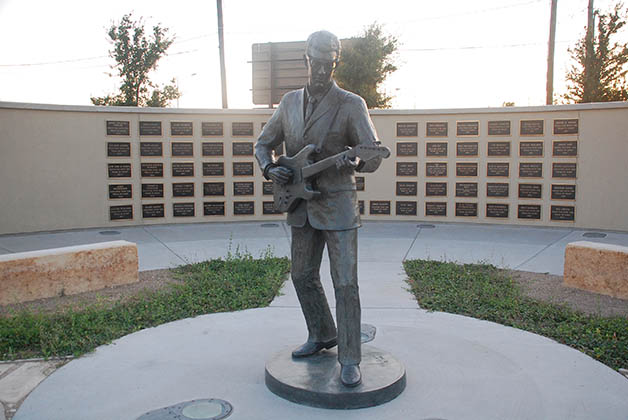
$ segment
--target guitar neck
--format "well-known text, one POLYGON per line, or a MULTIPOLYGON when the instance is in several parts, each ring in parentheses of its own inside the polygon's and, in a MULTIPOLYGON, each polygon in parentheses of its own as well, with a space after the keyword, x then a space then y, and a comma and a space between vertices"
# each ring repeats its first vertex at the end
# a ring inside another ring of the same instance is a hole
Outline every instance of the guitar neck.
POLYGON ((302 168, 302 176, 305 178, 312 176, 330 167, 334 166, 336 161, 340 156, 349 154, 352 150, 347 150, 314 163, 309 165, 302 168))

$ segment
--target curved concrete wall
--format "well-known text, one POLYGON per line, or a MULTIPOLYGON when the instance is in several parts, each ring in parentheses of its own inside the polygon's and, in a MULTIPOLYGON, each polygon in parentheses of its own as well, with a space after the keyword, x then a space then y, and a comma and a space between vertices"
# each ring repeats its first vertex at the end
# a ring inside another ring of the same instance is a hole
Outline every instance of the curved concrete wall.
MULTIPOLYGON (((273 197, 264 193, 263 179, 251 154, 251 147, 272 110, 139 109, 135 108, 45 105, 0 102, 0 234, 77 228, 166 223, 281 220, 283 215, 267 214, 273 197), (159 165, 164 169, 161 177, 146 177, 159 165), (163 190, 163 197, 149 198, 152 192, 163 190), (156 149, 161 148, 161 156, 146 156, 156 149)), ((370 112, 382 142, 393 152, 376 173, 363 175, 364 189, 357 194, 364 207, 364 220, 405 220, 511 224, 628 230, 628 189, 626 163, 628 152, 628 103, 613 103, 513 108, 443 110, 377 110, 370 112)))

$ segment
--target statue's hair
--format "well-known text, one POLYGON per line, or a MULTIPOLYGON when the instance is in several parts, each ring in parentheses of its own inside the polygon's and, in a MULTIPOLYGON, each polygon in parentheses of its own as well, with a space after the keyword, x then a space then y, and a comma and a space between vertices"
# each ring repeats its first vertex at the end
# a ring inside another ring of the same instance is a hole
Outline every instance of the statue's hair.
POLYGON ((326 54, 333 52, 336 52, 336 60, 338 60, 340 56, 341 50, 341 44, 339 40, 335 35, 328 31, 322 30, 313 33, 308 37, 305 50, 306 54, 312 50, 316 50, 321 53, 326 54))

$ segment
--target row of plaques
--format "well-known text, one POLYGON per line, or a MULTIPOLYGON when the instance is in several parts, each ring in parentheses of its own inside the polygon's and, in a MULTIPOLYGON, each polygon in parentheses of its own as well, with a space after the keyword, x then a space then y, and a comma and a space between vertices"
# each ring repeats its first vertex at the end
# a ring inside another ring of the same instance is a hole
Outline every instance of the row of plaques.
MULTIPOLYGON (((130 136, 131 132, 130 121, 108 120, 106 123, 106 136, 130 136)), ((188 137, 194 135, 194 121, 170 121, 170 135, 188 137)), ((139 136, 157 136, 159 137, 163 135, 162 121, 139 121, 139 136)), ((218 136, 224 136, 224 126, 223 122, 205 121, 201 123, 201 136, 205 137, 218 136)), ((232 137, 252 137, 254 134, 254 129, 253 122, 232 122, 231 133, 232 137)))
MULTIPOLYGON (((519 121, 519 136, 543 136, 545 129, 545 120, 541 119, 528 119, 519 121)), ((579 132, 579 119, 553 119, 553 135, 577 135, 579 132)), ((480 136, 480 120, 473 120, 471 121, 456 121, 456 137, 480 136)), ((487 132, 489 136, 510 136, 512 133, 510 120, 495 120, 487 122, 487 132)), ((425 137, 448 137, 449 133, 448 121, 429 121, 425 123, 425 137)), ((397 137, 418 137, 419 129, 418 130, 419 122, 396 122, 396 133, 397 137)))
MULTIPOLYGON (((571 222, 575 220, 575 206, 563 205, 550 205, 550 220, 555 221, 567 221, 571 222)), ((517 207, 517 218, 525 220, 541 220, 542 216, 542 205, 538 204, 519 204, 517 207)), ((487 203, 485 210, 485 217, 490 218, 510 218, 510 205, 503 203, 487 203)), ((478 217, 478 203, 470 202, 455 202, 455 217, 478 217)), ((418 203, 415 201, 395 201, 395 214, 399 216, 417 216, 417 209, 418 203)), ((425 216, 447 217, 448 202, 425 202, 425 216)), ((391 215, 391 202, 386 200, 371 200, 369 203, 369 215, 391 215)), ((364 215, 364 201, 359 201, 360 213, 364 215)))
MULTIPOLYGON (((140 165, 140 173, 142 178, 160 178, 164 177, 164 164, 161 162, 142 162, 140 165)), ((132 178, 132 163, 108 163, 107 174, 109 178, 132 178)), ((195 177, 195 166, 194 162, 171 162, 171 173, 172 177, 195 177)), ((224 162, 202 162, 202 176, 225 176, 225 168, 224 162)), ((233 176, 254 176, 254 166, 253 162, 232 162, 232 172, 233 176)))
MULTIPOLYGON (((131 203, 126 205, 115 205, 109 206, 109 217, 111 221, 134 220, 134 207, 131 203)), ((142 218, 146 219, 155 218, 162 218, 166 217, 165 211, 166 205, 163 203, 147 203, 141 205, 142 211, 142 218)), ((196 203, 192 202, 177 202, 172 204, 172 217, 196 217, 196 203)), ((246 216, 255 215, 255 201, 233 201, 233 216, 240 216, 238 215, 246 216)), ((225 202, 202 202, 202 216, 225 216, 225 202)), ((282 214, 275 210, 273 201, 264 201, 262 204, 262 214, 267 215, 273 215, 282 214)))
MULTIPOLYGON (((552 162, 552 178, 575 179, 577 174, 577 164, 569 162, 552 162)), ((519 162, 518 174, 519 178, 543 178, 543 162, 519 162)), ((510 177, 510 162, 487 162, 486 171, 486 177, 510 177)), ((455 167, 455 175, 458 177, 479 177, 478 171, 479 165, 477 162, 456 162, 455 167)), ((448 177, 448 162, 425 162, 425 177, 448 177)), ((418 176, 418 162, 396 162, 396 176, 403 177, 418 176)))
MULTIPOLYGON (((132 184, 108 184, 108 195, 109 199, 133 199, 132 184)), ((164 183, 141 183, 141 198, 164 198, 164 183)), ((171 184, 172 197, 195 197, 195 182, 183 182, 171 184)), ((225 196, 225 182, 204 182, 202 185, 202 196, 225 196)), ((248 181, 243 182, 233 182, 232 189, 234 196, 245 196, 254 195, 254 182, 248 181)), ((268 188, 264 182, 263 191, 264 195, 272 195, 272 185, 268 188)))
MULTIPOLYGON (((107 142, 107 157, 114 158, 119 157, 126 158, 131 157, 131 142, 107 142)), ((194 142, 176 141, 172 141, 171 148, 171 157, 194 157, 194 142)), ((163 157, 163 142, 140 142, 140 157, 163 157)), ((224 156, 224 147, 222 142, 202 142, 201 147, 201 156, 206 157, 216 156, 220 157, 224 156)), ((253 156, 254 152, 253 142, 232 142, 232 156, 253 156)))
MULTIPOLYGON (((578 142, 574 140, 554 140, 552 144, 552 155, 555 157, 578 157, 578 142)), ((519 157, 527 158, 530 157, 544 157, 544 141, 519 141, 519 157)), ((487 157, 511 157, 511 141, 489 141, 487 144, 487 157)), ((456 143, 456 157, 478 157, 480 153, 479 141, 462 141, 456 143)), ((448 142, 426 142, 425 147, 425 157, 448 157, 448 142)), ((397 156, 418 156, 418 146, 417 142, 409 142, 401 141, 396 143, 396 152, 397 156)))
MULTIPOLYGON (((551 184, 551 200, 576 200, 576 186, 572 184, 551 184)), ((542 199, 543 184, 537 184, 519 183, 518 186, 518 193, 517 197, 523 199, 542 199)), ((489 183, 486 184, 486 197, 505 198, 510 197, 510 183, 489 183)), ((455 182, 455 197, 478 197, 478 182, 455 182)), ((425 197, 444 197, 448 196, 448 182, 425 182, 425 197)), ((413 181, 398 181, 396 184, 396 196, 418 196, 418 183, 413 181)))

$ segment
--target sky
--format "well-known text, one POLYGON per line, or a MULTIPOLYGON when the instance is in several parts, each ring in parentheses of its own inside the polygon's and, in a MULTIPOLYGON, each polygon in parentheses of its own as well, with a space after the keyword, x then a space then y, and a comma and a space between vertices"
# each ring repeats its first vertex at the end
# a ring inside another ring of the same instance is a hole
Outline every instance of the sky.
MULTIPOLYGON (((252 101, 251 46, 255 43, 305 40, 310 33, 322 29, 329 30, 342 39, 357 36, 373 21, 383 25, 385 32, 398 38, 400 44, 395 60, 398 70, 388 77, 382 89, 393 97, 392 106, 398 109, 429 109, 499 107, 505 102, 513 102, 518 106, 544 105, 545 98, 550 12, 550 0, 461 0, 423 1, 319 0, 315 2, 295 0, 223 0, 225 48, 229 108, 254 109, 252 101)), ((184 108, 221 108, 221 94, 216 5, 214 0, 117 0, 97 1, 75 0, 0 0, 0 101, 80 105, 91 105, 90 97, 115 93, 121 80, 109 76, 114 60, 107 55, 111 46, 107 36, 108 27, 130 11, 136 18, 143 17, 148 25, 160 24, 175 35, 175 41, 151 78, 160 84, 175 78, 183 96, 171 106, 184 108)), ((554 81, 555 98, 566 92, 565 74, 572 64, 567 49, 575 44, 585 32, 588 0, 558 0, 554 81)), ((595 0, 595 7, 608 12, 616 0, 595 0)), ((620 39, 626 41, 625 31, 620 39)))

